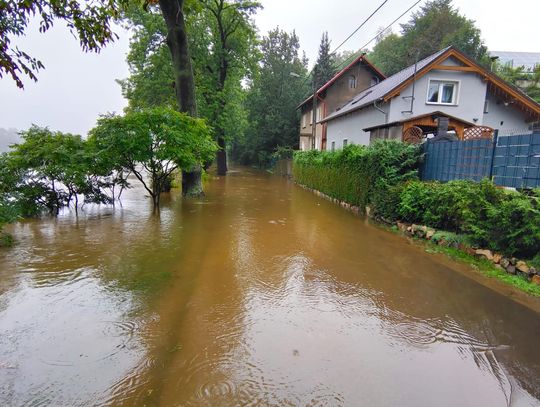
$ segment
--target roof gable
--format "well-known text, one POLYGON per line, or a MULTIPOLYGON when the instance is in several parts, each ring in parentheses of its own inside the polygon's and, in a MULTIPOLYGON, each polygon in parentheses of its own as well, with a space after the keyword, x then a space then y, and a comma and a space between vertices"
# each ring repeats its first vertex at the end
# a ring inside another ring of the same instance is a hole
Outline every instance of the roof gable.
MULTIPOLYGON (((357 64, 363 62, 367 68, 371 70, 380 80, 384 80, 387 77, 366 58, 364 53, 362 53, 344 68, 334 75, 333 77, 317 90, 317 95, 319 95, 331 86, 348 72, 357 64)), ((313 98, 313 95, 311 95, 306 99, 299 105, 298 105, 297 109, 303 106, 313 98)))

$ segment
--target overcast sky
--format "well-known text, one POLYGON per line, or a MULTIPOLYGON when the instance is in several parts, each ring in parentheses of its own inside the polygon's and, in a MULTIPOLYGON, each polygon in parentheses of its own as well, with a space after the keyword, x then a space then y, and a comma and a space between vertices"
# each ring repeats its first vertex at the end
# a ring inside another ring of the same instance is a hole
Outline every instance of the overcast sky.
MULTIPOLYGON (((110 112, 121 112, 126 103, 115 80, 126 77, 128 73, 125 57, 128 50, 129 34, 118 29, 121 39, 110 45, 99 54, 86 54, 81 51, 77 42, 66 29, 59 25, 45 34, 40 34, 34 29, 16 42, 19 46, 41 60, 47 68, 39 73, 37 84, 25 79, 25 89, 20 91, 8 77, 0 78, 0 127, 26 129, 33 123, 53 129, 85 135, 94 125, 99 114, 110 112)), ((287 31, 295 30, 300 39, 301 45, 312 63, 316 56, 322 32, 327 31, 334 47, 343 41, 380 3, 355 0, 262 0, 264 9, 259 12, 255 19, 261 35, 277 26, 287 31)), ((538 30, 539 0, 515 0, 510 3, 494 0, 454 0, 454 5, 469 18, 475 20, 489 49, 494 50, 540 52, 540 37, 538 30)), ((372 38, 379 28, 387 25, 413 4, 415 0, 389 0, 381 10, 343 46, 340 50, 356 50, 372 38)), ((399 32, 399 26, 397 22, 393 32, 399 32)), ((406 15, 400 22, 408 21, 406 15)))

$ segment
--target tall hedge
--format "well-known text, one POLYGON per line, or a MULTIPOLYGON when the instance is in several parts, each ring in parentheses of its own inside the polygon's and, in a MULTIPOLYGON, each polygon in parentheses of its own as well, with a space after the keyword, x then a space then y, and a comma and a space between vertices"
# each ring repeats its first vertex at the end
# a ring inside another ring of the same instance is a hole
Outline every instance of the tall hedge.
POLYGON ((397 219, 397 207, 402 186, 407 181, 418 179, 418 169, 421 157, 421 150, 419 146, 392 141, 381 141, 369 146, 350 145, 341 150, 332 152, 312 150, 304 152, 296 152, 294 156, 293 175, 296 181, 301 184, 320 191, 330 196, 357 206, 362 209, 367 205, 371 205, 379 215, 389 219, 397 219))

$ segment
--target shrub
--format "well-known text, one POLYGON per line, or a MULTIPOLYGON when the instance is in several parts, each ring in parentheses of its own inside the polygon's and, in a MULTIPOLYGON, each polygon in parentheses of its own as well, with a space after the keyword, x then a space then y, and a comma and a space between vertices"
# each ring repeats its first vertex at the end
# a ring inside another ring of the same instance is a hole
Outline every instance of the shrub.
POLYGON ((399 208, 400 217, 406 221, 420 223, 433 227, 467 235, 473 244, 501 252, 508 255, 518 255, 528 257, 534 256, 540 250, 540 212, 537 198, 516 192, 505 191, 494 186, 491 182, 485 180, 479 183, 468 181, 453 181, 446 183, 413 181, 408 183, 402 190, 399 208))
POLYGON ((319 190, 330 196, 357 206, 363 209, 367 205, 372 205, 375 213, 388 219, 397 219, 397 204, 401 191, 400 183, 417 178, 421 152, 418 146, 391 141, 382 141, 369 146, 350 145, 341 150, 332 152, 312 150, 304 152, 296 152, 294 156, 293 174, 296 181, 311 188, 319 190))

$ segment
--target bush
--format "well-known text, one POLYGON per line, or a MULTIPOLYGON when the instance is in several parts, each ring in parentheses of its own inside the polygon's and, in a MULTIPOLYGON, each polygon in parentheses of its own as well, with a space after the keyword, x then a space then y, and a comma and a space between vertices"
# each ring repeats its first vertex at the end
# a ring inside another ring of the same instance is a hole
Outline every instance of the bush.
POLYGON ((333 152, 312 150, 304 152, 296 152, 294 158, 293 173, 295 180, 299 183, 318 190, 330 196, 357 206, 362 209, 367 205, 372 205, 374 213, 387 219, 397 219, 397 205, 402 189, 401 184, 409 180, 417 179, 421 153, 420 147, 393 141, 382 141, 369 146, 350 145, 341 150, 333 152))
POLYGON ((510 256, 517 255, 532 258, 540 249, 540 212, 538 198, 534 196, 528 196, 518 192, 505 191, 496 187, 487 180, 478 183, 467 181, 453 181, 446 183, 413 181, 408 183, 401 192, 399 214, 403 220, 422 224, 466 235, 474 245, 498 251, 510 256))

